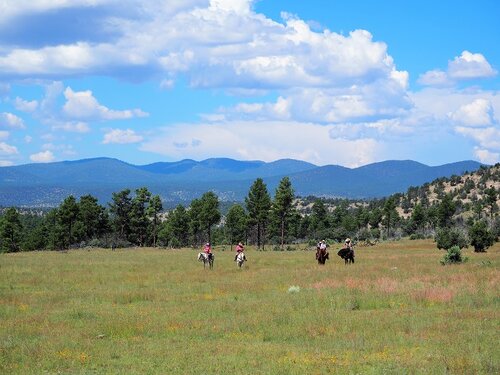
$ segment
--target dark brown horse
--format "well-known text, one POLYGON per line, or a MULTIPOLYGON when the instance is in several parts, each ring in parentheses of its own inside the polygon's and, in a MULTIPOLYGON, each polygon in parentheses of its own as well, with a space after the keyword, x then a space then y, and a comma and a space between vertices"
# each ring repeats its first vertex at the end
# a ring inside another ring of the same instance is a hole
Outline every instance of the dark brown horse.
POLYGON ((354 263, 354 251, 350 248, 343 248, 336 254, 339 256, 343 259, 345 260, 345 264, 352 263, 354 263))
POLYGON ((329 259, 329 253, 324 249, 317 248, 316 255, 316 259, 318 262, 318 264, 320 264, 324 265, 327 259, 329 259))

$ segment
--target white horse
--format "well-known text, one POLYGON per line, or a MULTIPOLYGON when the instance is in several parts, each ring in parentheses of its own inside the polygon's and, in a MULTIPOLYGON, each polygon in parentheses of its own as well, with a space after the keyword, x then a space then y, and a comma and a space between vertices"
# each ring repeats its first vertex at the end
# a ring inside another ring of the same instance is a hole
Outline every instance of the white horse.
POLYGON ((236 262, 238 267, 241 268, 243 264, 246 260, 245 254, 242 252, 241 252, 237 254, 236 258, 236 262))
POLYGON ((198 255, 198 261, 204 262, 203 263, 205 268, 208 263, 209 268, 212 269, 214 264, 214 254, 201 253, 201 251, 198 255))

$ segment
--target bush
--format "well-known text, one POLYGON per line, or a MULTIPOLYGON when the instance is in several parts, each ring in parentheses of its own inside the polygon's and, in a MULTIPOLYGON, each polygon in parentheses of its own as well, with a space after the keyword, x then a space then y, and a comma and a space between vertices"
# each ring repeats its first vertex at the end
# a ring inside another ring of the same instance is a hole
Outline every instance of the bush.
POLYGON ((450 228, 443 228, 439 229, 435 236, 435 240, 437 244, 438 249, 451 249, 454 245, 462 249, 468 247, 468 241, 465 235, 460 231, 456 229, 450 228))
POLYGON ((471 244, 474 248, 475 252, 484 252, 489 247, 493 245, 494 241, 494 236, 490 230, 489 230, 485 221, 477 221, 469 230, 469 236, 471 240, 471 244))
POLYGON ((453 246, 447 250, 447 252, 443 258, 440 262, 442 265, 451 264, 456 264, 460 263, 465 262, 469 259, 468 258, 462 256, 461 249, 457 246, 453 246))

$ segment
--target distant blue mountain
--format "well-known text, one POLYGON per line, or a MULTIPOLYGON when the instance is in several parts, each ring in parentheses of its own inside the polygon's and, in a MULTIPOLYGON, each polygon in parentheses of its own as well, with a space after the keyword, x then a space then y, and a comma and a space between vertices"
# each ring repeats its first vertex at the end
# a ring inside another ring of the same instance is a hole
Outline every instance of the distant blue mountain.
POLYGON ((224 158, 218 158, 196 161, 188 159, 176 162, 162 162, 139 166, 126 163, 117 159, 105 158, 97 158, 42 164, 31 164, 8 167, 0 167, 0 206, 56 206, 66 197, 71 194, 77 197, 87 194, 95 195, 103 203, 109 202, 113 193, 127 188, 134 190, 145 185, 155 194, 160 194, 166 206, 172 206, 182 202, 187 203, 209 190, 214 191, 222 201, 242 201, 247 194, 250 186, 256 178, 263 178, 272 194, 283 176, 289 176, 296 194, 302 196, 312 195, 330 197, 359 198, 378 198, 398 192, 404 192, 411 186, 417 186, 441 177, 448 177, 477 169, 482 165, 474 161, 465 161, 433 167, 413 161, 386 161, 352 169, 336 165, 318 166, 306 162, 290 159, 284 159, 268 163, 260 161, 240 161, 224 158))

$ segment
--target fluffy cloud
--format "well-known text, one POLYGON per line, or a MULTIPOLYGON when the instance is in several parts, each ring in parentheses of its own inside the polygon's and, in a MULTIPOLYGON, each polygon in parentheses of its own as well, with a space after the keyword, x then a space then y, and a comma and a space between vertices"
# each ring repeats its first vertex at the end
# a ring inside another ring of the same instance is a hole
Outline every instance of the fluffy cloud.
POLYGON ((55 157, 51 150, 47 150, 45 151, 41 151, 41 152, 30 155, 30 160, 36 163, 47 163, 51 162, 55 160, 55 157))
POLYGON ((14 146, 8 144, 4 142, 0 142, 0 155, 9 155, 18 154, 18 149, 14 146))
POLYGON ((500 150, 500 127, 475 128, 463 127, 455 127, 456 132, 460 134, 471 138, 477 142, 482 149, 496 150, 500 150))
POLYGON ((67 100, 63 107, 63 112, 68 118, 75 119, 86 119, 109 120, 118 120, 129 119, 135 117, 146 117, 148 114, 139 109, 127 110, 122 111, 112 110, 98 103, 98 102, 90 90, 77 92, 75 92, 69 87, 64 91, 64 95, 67 100))
POLYGON ((457 123, 462 125, 469 126, 487 126, 492 125, 494 117, 493 107, 490 101, 481 97, 480 99, 477 99, 470 103, 462 106, 455 112, 450 114, 451 119, 457 123))
POLYGON ((425 73, 420 76, 418 82, 423 85, 430 86, 448 86, 453 84, 458 81, 470 79, 487 78, 496 76, 497 72, 489 63, 483 55, 479 53, 472 53, 468 51, 463 51, 461 55, 454 58, 454 60, 448 62, 448 68, 446 72, 441 70, 432 70, 425 73))
POLYGON ((456 79, 464 79, 485 78, 494 76, 498 73, 491 66, 483 55, 479 53, 472 53, 468 51, 463 51, 461 56, 457 57, 448 64, 448 73, 451 78, 456 79))
POLYGON ((14 104, 15 108, 20 111, 27 112, 34 112, 38 107, 38 101, 34 100, 32 101, 28 101, 23 99, 19 97, 16 97, 14 104))
POLYGON ((12 166, 15 164, 11 161, 7 160, 0 160, 0 167, 5 167, 12 166))
POLYGON ((479 161, 486 164, 491 164, 491 165, 499 162, 500 160, 500 153, 498 152, 494 152, 476 147, 474 150, 474 154, 479 161))
POLYGON ((17 116, 11 113, 5 112, 1 113, 0 114, 0 125, 1 127, 5 127, 17 129, 24 129, 25 125, 23 120, 17 116))
MULTIPOLYGON (((117 8, 108 16, 104 13, 97 16, 102 26, 112 30, 113 40, 91 41, 80 34, 73 41, 52 45, 49 40, 39 48, 15 48, 0 57, 0 69, 3 75, 38 76, 96 74, 116 74, 129 77, 131 71, 141 71, 151 75, 159 74, 163 70, 169 77, 165 82, 169 82, 179 73, 187 74, 192 86, 236 88, 242 89, 259 87, 263 88, 316 87, 347 87, 399 75, 403 82, 407 77, 397 71, 384 43, 373 41, 370 33, 364 30, 356 30, 346 36, 326 30, 322 32, 313 31, 307 23, 295 17, 284 15, 284 23, 276 22, 252 11, 252 0, 221 0, 180 2, 176 1, 163 2, 128 0, 128 12, 118 11, 123 8, 122 2, 110 1, 108 5, 117 8)), ((90 3, 78 2, 58 2, 48 5, 36 1, 31 10, 39 6, 39 18, 59 9, 86 7, 90 3)), ((99 1, 92 5, 99 9, 105 2, 99 1)), ((7 7, 12 14, 14 7, 7 7)))
POLYGON ((143 137, 137 134, 133 130, 129 129, 124 130, 120 129, 112 129, 104 135, 103 144, 124 144, 137 143, 142 141, 143 137))

